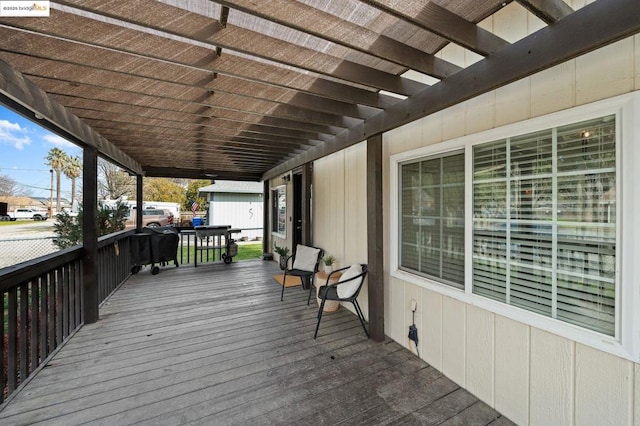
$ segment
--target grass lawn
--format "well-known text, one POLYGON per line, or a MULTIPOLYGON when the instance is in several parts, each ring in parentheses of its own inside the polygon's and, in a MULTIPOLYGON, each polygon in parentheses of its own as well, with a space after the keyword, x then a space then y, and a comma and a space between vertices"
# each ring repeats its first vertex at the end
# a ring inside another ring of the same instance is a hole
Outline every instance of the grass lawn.
POLYGON ((25 220, 9 221, 0 221, 0 226, 10 226, 15 225, 28 223, 32 223, 34 221, 30 219, 29 220, 25 220))
MULTIPOLYGON (((247 244, 238 244, 238 250, 237 255, 233 257, 233 262, 245 260, 252 260, 261 259, 263 254, 263 247, 261 242, 257 243, 247 244)), ((189 263, 192 263, 194 258, 194 247, 192 246, 188 248, 184 245, 182 248, 182 258, 186 263, 187 255, 189 259, 191 259, 189 263)), ((179 246, 177 255, 179 262, 181 258, 180 248, 179 246)), ((212 254, 217 257, 217 252, 212 254)), ((203 260, 199 260, 200 263, 203 260)))
POLYGON ((263 252, 263 246, 261 242, 254 244, 238 244, 238 253, 233 259, 234 261, 247 260, 253 260, 262 258, 263 252))

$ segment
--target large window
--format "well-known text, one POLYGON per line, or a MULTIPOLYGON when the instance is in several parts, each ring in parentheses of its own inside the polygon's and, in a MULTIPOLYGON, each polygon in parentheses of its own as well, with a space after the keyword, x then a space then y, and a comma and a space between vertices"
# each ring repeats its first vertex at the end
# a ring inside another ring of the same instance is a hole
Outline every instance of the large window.
MULTIPOLYGON (((533 120, 525 125, 514 125, 392 157, 397 172, 392 175, 398 186, 397 209, 392 215, 399 231, 394 238, 393 275, 458 299, 562 333, 575 339, 580 336, 597 347, 606 335, 620 342, 626 338, 625 350, 639 343, 631 322, 640 303, 632 284, 621 282, 620 265, 624 255, 620 248, 623 241, 634 243, 630 238, 621 240, 617 200, 622 190, 619 179, 624 158, 620 146, 620 114, 609 109, 599 114, 591 112, 588 119, 579 120, 579 113, 572 111, 570 120, 533 120)), ((627 221, 627 232, 636 231, 627 221)))
POLYGON ((444 156, 432 157, 400 165, 401 202, 400 259, 400 267, 459 288, 464 288, 464 152, 444 156))
POLYGON ((473 147, 473 293, 606 334, 615 335, 616 166, 615 115, 604 117, 473 147))

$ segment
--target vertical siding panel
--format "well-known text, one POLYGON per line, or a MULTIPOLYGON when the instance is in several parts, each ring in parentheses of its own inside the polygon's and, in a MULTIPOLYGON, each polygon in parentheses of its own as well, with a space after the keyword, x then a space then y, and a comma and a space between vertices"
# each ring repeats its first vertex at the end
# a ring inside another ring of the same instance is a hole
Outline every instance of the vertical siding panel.
POLYGON ((610 97, 631 91, 633 87, 633 40, 629 38, 602 48, 576 59, 576 99, 578 104, 583 104, 610 97))
POLYGON ((412 299, 416 300, 417 305, 417 309, 415 313, 415 323, 418 328, 419 348, 421 344, 420 339, 420 325, 422 321, 424 306, 422 298, 422 290, 419 286, 413 285, 407 285, 405 293, 403 311, 404 309, 404 317, 405 339, 404 341, 406 345, 412 353, 417 354, 416 348, 414 342, 408 339, 409 326, 413 323, 413 314, 411 310, 411 301, 412 299))
POLYGON ((466 386, 469 391, 488 404, 494 406, 494 369, 495 321, 495 315, 487 311, 467 304, 466 315, 466 368, 465 376, 466 386))
POLYGON ((442 142, 442 112, 437 112, 427 117, 422 121, 424 121, 422 141, 422 146, 427 146, 432 145, 436 143, 442 142))
POLYGON ((442 125, 442 132, 443 140, 454 139, 465 135, 465 126, 460 123, 464 123, 465 115, 465 104, 463 103, 446 109, 443 114, 442 125))
POLYGON ((452 63, 461 67, 466 67, 465 60, 465 48, 453 43, 448 43, 444 48, 440 50, 439 55, 441 57, 452 63))
POLYGON ((535 117, 575 106, 575 61, 569 61, 531 76, 531 87, 536 89, 531 91, 531 115, 535 117))
POLYGON ((530 361, 529 357, 530 351, 529 327, 521 323, 496 315, 495 348, 495 409, 518 425, 527 425, 529 421, 529 381, 530 361))
POLYGON ((402 320, 404 317, 403 312, 405 288, 408 285, 402 281, 392 277, 390 280, 390 284, 388 287, 388 297, 385 301, 385 334, 397 342, 401 343, 405 341, 405 334, 402 320))
POLYGON ((574 378, 574 343, 568 340, 532 327, 531 332, 531 361, 530 366, 531 370, 530 381, 531 385, 530 394, 530 425, 549 425, 560 426, 573 424, 574 378))
POLYGON ((442 372, 454 382, 463 387, 465 386, 465 352, 466 354, 465 339, 466 311, 464 303, 458 301, 444 296, 443 303, 443 365, 442 372))
POLYGON ((343 259, 345 255, 344 248, 344 235, 347 230, 345 221, 348 214, 346 211, 347 205, 345 202, 345 195, 347 191, 345 183, 347 180, 347 172, 345 164, 346 160, 345 149, 333 155, 337 157, 335 173, 333 177, 333 191, 335 194, 335 204, 333 214, 335 220, 334 225, 334 232, 332 236, 332 240, 330 246, 323 248, 343 259))
POLYGON ((326 245, 329 238, 329 225, 331 222, 330 214, 333 213, 327 208, 330 204, 328 197, 330 193, 330 172, 331 156, 314 161, 313 174, 312 214, 313 238, 313 244, 322 247, 326 245))
POLYGON ((418 332, 420 340, 420 351, 424 360, 438 370, 442 370, 442 340, 443 336, 442 327, 442 315, 443 298, 440 294, 427 290, 423 290, 422 304, 424 305, 422 319, 418 332))
POLYGON ((633 363, 592 348, 577 343, 576 348, 576 383, 575 408, 576 424, 621 425, 631 425, 633 405, 632 401, 633 389, 633 363))
POLYGON ((530 118, 530 104, 529 100, 531 95, 530 80, 531 79, 527 78, 496 90, 495 111, 495 122, 496 126, 501 126, 510 123, 523 120, 530 118))
POLYGON ((366 145, 359 144, 346 150, 345 155, 345 192, 344 196, 345 232, 343 235, 344 245, 344 251, 337 260, 339 267, 347 266, 355 262, 367 262, 366 239, 366 158, 366 145))
POLYGON ((514 43, 530 34, 528 26, 529 14, 527 10, 515 3, 510 3, 510 4, 498 11, 493 16, 493 33, 511 43, 514 43))
POLYGON ((633 37, 633 55, 634 59, 633 63, 634 69, 634 87, 633 85, 634 90, 640 90, 640 34, 633 37))
POLYGON ((422 146, 423 142, 422 137, 422 122, 425 120, 418 120, 384 134, 384 138, 385 144, 388 149, 387 155, 393 155, 397 153, 418 148, 422 146))
POLYGON ((634 413, 634 420, 633 424, 637 426, 640 425, 640 364, 634 362, 634 390, 633 397, 634 405, 633 409, 634 413))
MULTIPOLYGON (((344 267, 357 262, 362 263, 367 263, 367 221, 366 198, 366 143, 360 143, 345 150, 345 192, 344 196, 345 218, 345 231, 342 236, 343 253, 337 258, 337 267, 344 267)), ((368 286, 365 282, 358 299, 366 319, 369 317, 368 296, 368 286)), ((354 310, 350 304, 345 304, 349 309, 354 310)))
POLYGON ((494 128, 495 96, 495 92, 490 92, 472 99, 465 104, 465 113, 466 117, 465 122, 465 134, 471 134, 494 128))

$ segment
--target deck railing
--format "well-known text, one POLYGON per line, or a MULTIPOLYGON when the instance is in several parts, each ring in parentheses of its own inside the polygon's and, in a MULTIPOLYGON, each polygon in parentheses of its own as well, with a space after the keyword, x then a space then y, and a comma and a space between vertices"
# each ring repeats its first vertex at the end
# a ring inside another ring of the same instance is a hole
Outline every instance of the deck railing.
MULTIPOLYGON (((82 293, 82 262, 83 246, 75 246, 0 270, 0 336, 4 337, 0 341, 0 403, 4 402, 16 389, 45 364, 52 355, 83 324, 82 293)), ((98 242, 98 281, 100 302, 104 301, 129 275, 130 267, 129 236, 133 231, 125 231, 100 238, 98 242)))
MULTIPOLYGON (((75 246, 0 270, 0 337, 0 399, 1 404, 22 384, 45 364, 53 354, 83 323, 83 271, 82 266, 83 246, 75 246)), ((97 274, 99 303, 103 303, 131 274, 131 246, 129 237, 134 231, 128 230, 101 237, 98 241, 97 274)), ((196 235, 192 228, 181 229, 177 258, 180 264, 194 264, 198 255, 197 263, 221 261, 221 250, 195 250, 196 235)))

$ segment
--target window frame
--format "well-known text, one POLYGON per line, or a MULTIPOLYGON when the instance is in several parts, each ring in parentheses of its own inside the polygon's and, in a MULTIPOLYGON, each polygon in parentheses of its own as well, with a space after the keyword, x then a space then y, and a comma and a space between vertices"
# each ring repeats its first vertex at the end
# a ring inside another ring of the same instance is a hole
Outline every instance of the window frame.
POLYGON ((287 196, 286 185, 280 185, 275 187, 271 188, 271 226, 271 234, 282 239, 286 238, 286 234, 287 222, 286 218, 287 204, 286 200, 287 196), (279 221, 279 210, 284 206, 285 215, 283 224, 279 221), (281 204, 281 193, 284 197, 284 200, 281 204))
MULTIPOLYGON (((443 193, 447 187, 456 186, 460 185, 459 183, 447 183, 444 174, 444 169, 440 168, 440 180, 437 185, 431 185, 437 188, 441 198, 438 202, 438 214, 434 215, 440 224, 440 237, 436 250, 440 255, 438 262, 441 267, 445 264, 443 253, 447 251, 443 246, 444 238, 449 235, 443 233, 445 217, 442 210, 445 205, 442 201, 443 193)), ((445 153, 437 154, 421 157, 398 164, 399 170, 405 166, 410 166, 417 163, 422 163, 427 161, 438 160, 441 167, 447 158, 456 157, 462 155, 464 160, 465 150, 453 150, 445 153)), ((399 259, 399 268, 407 271, 455 288, 459 289, 464 286, 464 276, 461 283, 431 274, 413 269, 407 266, 402 266, 399 259)), ((400 220, 398 228, 398 235, 401 240, 398 245, 401 254, 402 252, 401 247, 403 243, 407 245, 416 245, 418 251, 422 249, 422 244, 417 242, 414 244, 404 242, 401 237, 402 233, 402 220, 400 220)), ((402 176, 399 176, 399 191, 402 193, 405 188, 402 187, 402 176)), ((419 178, 418 189, 424 186, 422 182, 423 176, 421 173, 419 178)), ((461 184, 463 191, 465 187, 465 177, 461 184)), ((400 215, 404 216, 401 208, 399 204, 400 215)), ((464 244, 464 229, 463 231, 463 246, 464 244)), ((433 261, 434 257, 429 259, 433 261)))
POLYGON ((640 361, 640 285, 633 286, 640 273, 640 267, 634 259, 640 258, 640 223, 634 225, 633 212, 640 210, 640 196, 634 195, 633 182, 640 182, 640 169, 633 164, 640 161, 640 145, 633 142, 640 139, 640 121, 633 117, 640 115, 640 92, 604 100, 520 122, 510 124, 474 134, 396 154, 390 157, 390 223, 395 232, 390 232, 390 276, 437 293, 572 340, 636 362, 640 361), (505 138, 558 127, 604 116, 610 114, 616 115, 616 269, 615 336, 610 336, 483 297, 472 293, 473 273, 473 147, 505 138), (444 155, 461 149, 465 150, 465 285, 463 291, 429 278, 412 273, 399 267, 399 251, 401 225, 400 206, 401 199, 400 164, 435 155, 444 155))

